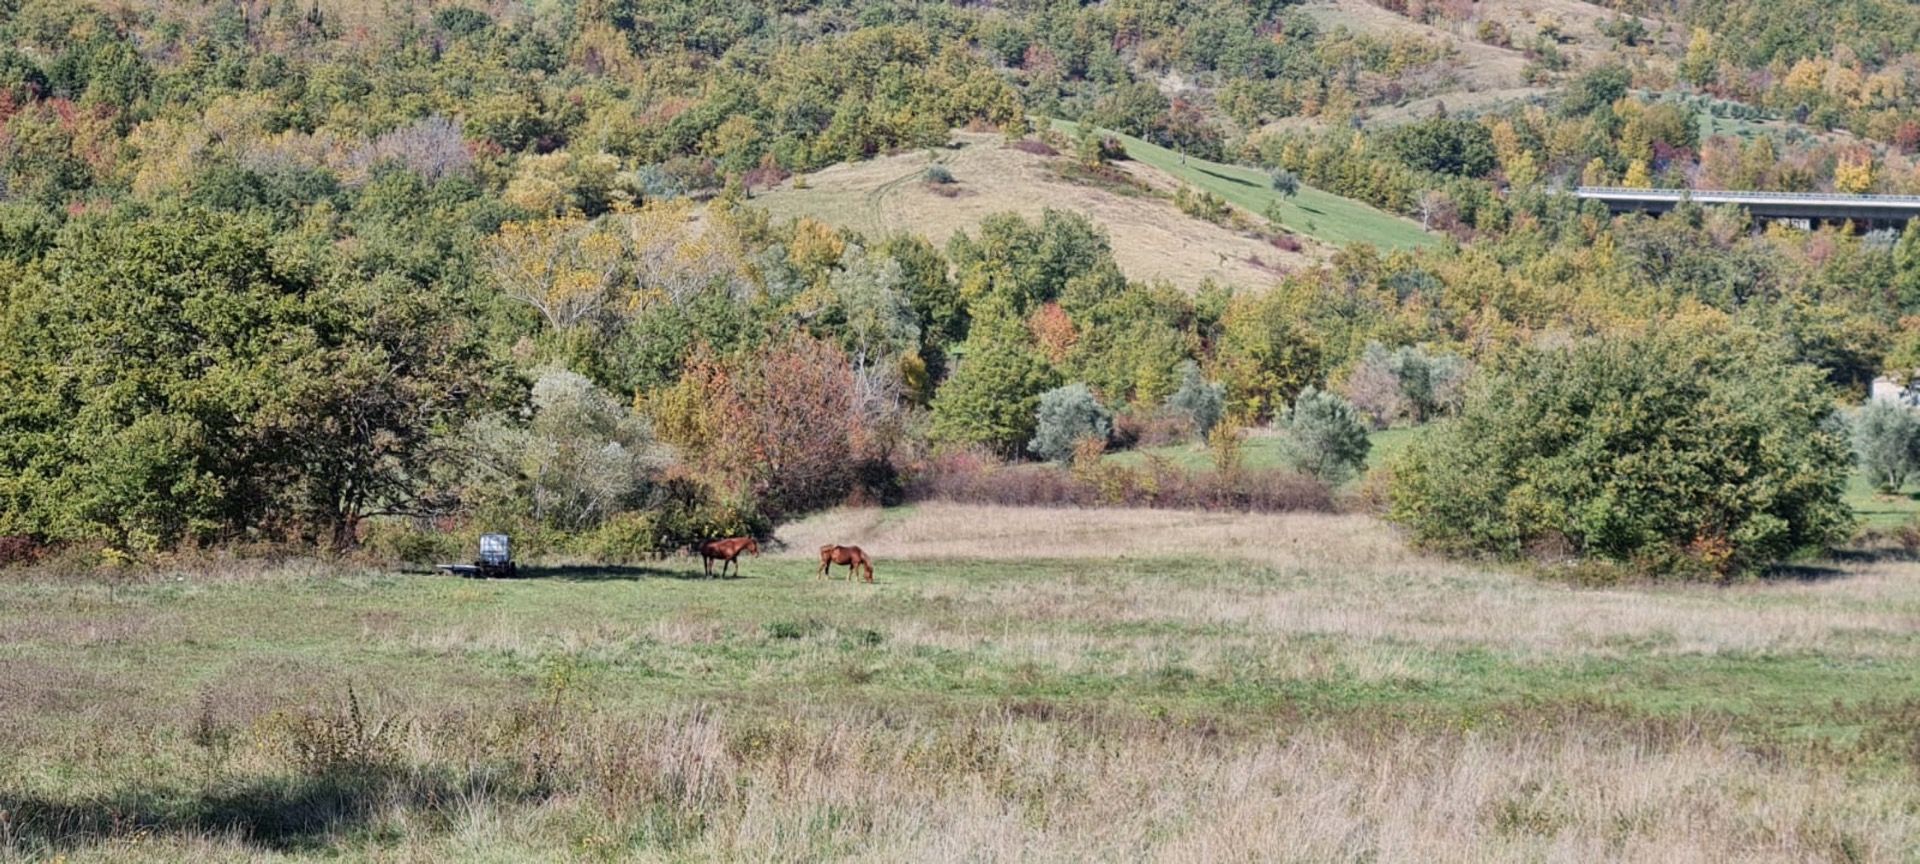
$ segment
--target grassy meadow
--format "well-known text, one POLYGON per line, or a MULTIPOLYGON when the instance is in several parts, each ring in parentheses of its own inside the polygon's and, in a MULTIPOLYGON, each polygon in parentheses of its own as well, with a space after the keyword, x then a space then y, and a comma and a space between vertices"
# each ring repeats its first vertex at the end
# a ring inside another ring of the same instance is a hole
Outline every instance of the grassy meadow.
MULTIPOLYGON (((1213 193, 1258 217, 1276 207, 1284 227, 1335 246, 1362 241, 1384 250, 1433 248, 1441 243, 1440 236, 1423 232, 1418 224, 1362 203, 1302 184, 1295 196, 1285 197, 1271 188, 1269 174, 1259 169, 1219 163, 1188 156, 1132 136, 1108 132, 1124 144, 1128 156, 1193 187, 1213 193)), ((1055 120, 1054 127, 1069 135, 1077 134, 1077 123, 1055 120)))
POLYGON ((1914 491, 1912 484, 1894 493, 1884 493, 1869 482, 1864 471, 1856 470, 1851 477, 1846 493, 1846 499, 1853 509, 1862 527, 1872 529, 1892 529, 1920 522, 1920 492, 1914 491))
POLYGON ((92 861, 253 860, 1419 860, 1910 861, 1920 847, 1920 566, 1869 555, 1739 587, 1581 590, 1415 553, 1367 516, 1023 510, 928 504, 830 513, 782 529, 788 551, 746 560, 742 579, 703 581, 693 560, 642 567, 548 566, 521 580, 484 581, 320 563, 219 564, 117 577, 8 573, 0 597, 0 859, 92 861), (828 541, 860 543, 878 558, 878 583, 817 582, 805 551, 828 541))

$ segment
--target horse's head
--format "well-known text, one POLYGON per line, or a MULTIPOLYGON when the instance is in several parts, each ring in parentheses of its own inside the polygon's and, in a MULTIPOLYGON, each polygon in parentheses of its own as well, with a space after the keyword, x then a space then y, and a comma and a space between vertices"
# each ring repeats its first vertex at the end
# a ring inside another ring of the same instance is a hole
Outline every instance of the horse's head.
POLYGON ((760 555, 760 548, 756 540, 749 537, 746 546, 747 550, 752 553, 756 557, 760 555))

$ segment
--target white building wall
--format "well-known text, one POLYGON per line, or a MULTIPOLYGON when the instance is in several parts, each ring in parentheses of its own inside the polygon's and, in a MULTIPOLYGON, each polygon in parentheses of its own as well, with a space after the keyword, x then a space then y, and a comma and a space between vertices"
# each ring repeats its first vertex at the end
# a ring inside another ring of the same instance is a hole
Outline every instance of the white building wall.
POLYGON ((1871 386, 1869 400, 1873 402, 1884 402, 1911 407, 1920 407, 1920 388, 1910 385, 1903 387, 1891 379, 1883 376, 1875 379, 1871 386))

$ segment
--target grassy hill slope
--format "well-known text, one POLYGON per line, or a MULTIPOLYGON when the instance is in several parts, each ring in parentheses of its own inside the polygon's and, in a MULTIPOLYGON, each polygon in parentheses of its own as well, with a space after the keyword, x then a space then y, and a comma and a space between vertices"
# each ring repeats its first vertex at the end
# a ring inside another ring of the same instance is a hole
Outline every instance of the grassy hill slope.
MULTIPOLYGON (((1339 245, 1364 241, 1384 249, 1427 248, 1439 245, 1441 237, 1422 231, 1416 223, 1356 201, 1303 185, 1293 198, 1282 197, 1271 188, 1268 175, 1259 169, 1228 165, 1187 156, 1131 136, 1115 135, 1124 143, 1129 157, 1199 189, 1215 193, 1232 204, 1258 215, 1276 205, 1285 227, 1330 244, 1339 245)), ((1056 128, 1073 135, 1078 131, 1077 123, 1055 121, 1056 128)))
POLYGON ((1164 280, 1193 289, 1206 279, 1243 286, 1267 285, 1284 272, 1322 260, 1329 250, 1309 244, 1297 252, 1284 251, 1259 238, 1182 214, 1168 198, 1177 181, 1148 164, 1122 165, 1132 183, 1093 184, 1071 180, 1059 171, 1069 157, 1036 154, 1009 148, 997 134, 958 133, 946 150, 902 153, 828 168, 755 195, 753 202, 779 219, 809 216, 875 237, 906 229, 943 244, 953 233, 970 229, 988 215, 1010 211, 1033 217, 1048 207, 1086 214, 1109 232, 1118 263, 1131 279, 1164 280), (935 163, 949 169, 957 183, 937 189, 925 181, 926 169, 935 163))

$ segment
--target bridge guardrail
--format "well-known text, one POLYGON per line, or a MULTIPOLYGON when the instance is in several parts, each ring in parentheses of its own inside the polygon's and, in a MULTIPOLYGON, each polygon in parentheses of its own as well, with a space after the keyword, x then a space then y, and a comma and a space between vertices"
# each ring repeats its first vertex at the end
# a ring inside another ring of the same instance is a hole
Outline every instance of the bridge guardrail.
POLYGON ((1867 195, 1787 192, 1737 191, 1580 186, 1575 189, 1575 195, 1594 194, 1610 194, 1640 197, 1683 198, 1712 197, 1733 200, 1792 200, 1841 204, 1920 204, 1920 195, 1867 195))

